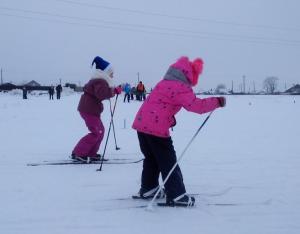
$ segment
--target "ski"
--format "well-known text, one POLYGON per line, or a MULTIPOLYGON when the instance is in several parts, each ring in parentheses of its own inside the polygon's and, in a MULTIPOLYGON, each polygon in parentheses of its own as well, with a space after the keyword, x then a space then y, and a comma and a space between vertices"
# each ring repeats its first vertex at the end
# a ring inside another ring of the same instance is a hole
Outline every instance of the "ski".
MULTIPOLYGON (((201 205, 208 206, 216 206, 225 207, 242 206, 262 206, 269 205, 272 203, 272 199, 268 199, 264 201, 254 202, 240 202, 234 203, 230 202, 226 203, 228 202, 222 203, 224 202, 219 202, 213 203, 215 202, 209 203, 211 202, 201 203, 200 201, 200 207, 201 205)), ((192 206, 177 205, 168 204, 165 202, 159 202, 158 201, 157 206, 166 207, 184 207, 188 208, 192 206)))
POLYGON ((131 199, 136 200, 143 200, 148 201, 146 200, 150 200, 154 197, 148 198, 144 198, 138 195, 132 195, 131 199))
MULTIPOLYGON (((156 206, 163 207, 176 207, 191 208, 197 206, 195 205, 189 206, 181 204, 169 204, 165 202, 160 202, 156 203, 158 205, 156 206)), ((204 203, 206 204, 201 204, 199 205, 212 206, 239 206, 243 204, 235 203, 204 203)))
MULTIPOLYGON (((149 201, 153 199, 153 197, 144 198, 139 196, 140 195, 134 195, 130 198, 127 198, 128 199, 139 200, 145 201, 149 201)), ((166 198, 164 197, 156 197, 155 201, 156 200, 161 200, 166 198)), ((126 200, 126 199, 125 197, 124 199, 117 199, 120 200, 126 200)))
MULTIPOLYGON (((200 201, 196 202, 194 206, 189 206, 177 204, 176 205, 168 204, 163 200, 166 198, 159 198, 161 199, 156 199, 156 201, 153 205, 158 208, 158 207, 165 208, 194 208, 206 206, 217 207, 228 207, 249 206, 266 206, 271 204, 272 203, 272 199, 268 199, 263 201, 249 202, 220 202, 200 201)), ((132 201, 129 203, 138 203, 127 206, 123 207, 124 209, 126 208, 130 209, 135 208, 146 208, 149 206, 145 203, 149 203, 151 199, 145 199, 140 197, 136 195, 132 195, 134 196, 130 197, 110 199, 110 201, 114 201, 113 200, 122 202, 126 202, 132 201)), ((189 195, 198 196, 202 197, 201 196, 203 195, 198 193, 196 194, 194 193, 189 195)), ((121 208, 121 206, 123 205, 119 204, 121 208)))
MULTIPOLYGON (((225 194, 232 189, 231 187, 229 188, 227 188, 218 192, 206 193, 189 193, 189 195, 197 197, 204 197, 204 198, 221 196, 225 194)), ((147 199, 146 198, 142 198, 138 195, 133 195, 130 197, 122 197, 111 199, 114 200, 138 200, 149 201, 153 198, 152 197, 147 199)), ((156 200, 159 200, 164 199, 166 198, 156 198, 156 200)))
POLYGON ((179 207, 190 208, 194 206, 195 205, 189 206, 181 204, 169 204, 165 202, 160 202, 156 203, 158 205, 156 206, 163 207, 179 207))
POLYGON ((227 209, 239 207, 260 206, 267 206, 272 204, 272 199, 268 199, 263 201, 252 201, 254 202, 247 201, 241 202, 237 201, 237 202, 217 201, 213 201, 199 200, 192 206, 181 206, 177 205, 175 206, 171 206, 166 203, 164 199, 157 199, 153 204, 149 204, 151 199, 147 199, 127 197, 121 198, 115 198, 104 200, 108 204, 100 209, 104 211, 118 210, 139 209, 153 210, 158 209, 158 210, 165 209, 202 209, 205 207, 213 207, 223 209, 227 209))
MULTIPOLYGON (((117 206, 113 208, 111 206, 107 207, 104 207, 100 210, 120 210, 135 209, 139 209, 143 208, 146 209, 150 208, 150 211, 152 208, 157 209, 155 208, 159 209, 172 208, 172 209, 176 208, 188 209, 197 209, 197 207, 205 206, 218 206, 227 207, 234 206, 238 206, 242 205, 238 203, 237 204, 233 203, 208 203, 196 204, 193 206, 182 206, 178 205, 174 206, 171 206, 164 202, 157 202, 153 204, 154 205, 149 207, 149 201, 147 200, 143 200, 143 202, 135 204, 124 205, 122 204, 117 204, 117 206)), ((122 199, 119 199, 119 201, 122 201, 122 199)))
MULTIPOLYGON (((101 160, 97 161, 92 161, 88 162, 80 161, 70 159, 68 160, 44 161, 36 163, 28 163, 27 166, 33 166, 52 165, 82 165, 97 164, 101 164, 102 162, 101 160)), ((103 161, 103 164, 133 164, 138 163, 143 161, 143 159, 109 159, 103 161)))

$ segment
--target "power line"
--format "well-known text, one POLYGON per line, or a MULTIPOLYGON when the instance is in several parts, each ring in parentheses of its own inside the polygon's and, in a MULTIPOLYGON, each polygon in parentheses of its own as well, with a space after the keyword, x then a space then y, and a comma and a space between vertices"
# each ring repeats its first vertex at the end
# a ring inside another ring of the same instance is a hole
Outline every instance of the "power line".
POLYGON ((234 38, 241 39, 260 40, 275 41, 291 43, 300 43, 300 41, 274 38, 261 37, 253 36, 246 36, 234 35, 217 33, 209 32, 204 32, 181 29, 165 27, 160 27, 151 25, 133 24, 123 23, 111 21, 95 19, 96 18, 89 18, 79 17, 69 16, 58 14, 53 13, 36 11, 20 9, 13 8, 3 7, 0 6, 0 9, 11 11, 15 11, 25 13, 36 14, 44 16, 49 16, 54 17, 65 18, 75 20, 85 21, 98 22, 106 24, 110 24, 119 26, 134 27, 145 29, 146 28, 157 30, 169 31, 183 33, 198 34, 202 34, 202 36, 216 36, 234 38))
POLYGON ((233 26, 242 27, 267 29, 276 30, 291 31, 295 31, 300 32, 300 28, 296 27, 287 27, 275 26, 259 24, 253 24, 241 23, 225 21, 200 18, 183 16, 173 15, 164 14, 155 12, 150 12, 138 10, 128 9, 124 8, 112 7, 103 5, 86 3, 68 0, 56 0, 56 1, 65 3, 70 4, 82 6, 96 8, 101 8, 103 9, 117 11, 131 13, 146 15, 162 17, 174 19, 176 19, 194 21, 199 21, 209 23, 228 25, 233 26))
POLYGON ((94 27, 98 27, 116 30, 123 30, 128 31, 139 32, 164 35, 181 36, 186 37, 193 37, 205 39, 222 40, 238 41, 242 42, 259 43, 271 43, 287 45, 300 45, 300 41, 296 40, 289 40, 278 38, 274 38, 251 36, 233 35, 227 34, 208 32, 204 32, 173 28, 152 26, 153 25, 131 24, 101 20, 97 19, 69 16, 51 13, 19 9, 4 7, 0 7, 0 10, 14 11, 19 12, 33 14, 37 14, 43 16, 57 17, 53 18, 40 18, 29 16, 23 16, 12 14, 0 13, 0 15, 21 18, 40 21, 54 22, 75 25, 94 27), (88 23, 74 22, 65 21, 55 18, 62 18, 74 20, 79 21, 89 21, 103 23, 101 24, 92 24, 88 23))

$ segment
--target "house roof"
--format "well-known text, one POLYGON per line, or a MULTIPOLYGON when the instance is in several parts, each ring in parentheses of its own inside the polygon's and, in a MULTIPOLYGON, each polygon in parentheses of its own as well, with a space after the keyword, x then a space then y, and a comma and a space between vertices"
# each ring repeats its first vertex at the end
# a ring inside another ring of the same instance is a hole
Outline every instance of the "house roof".
POLYGON ((29 86, 41 86, 39 83, 33 80, 31 81, 24 85, 29 86))
POLYGON ((16 85, 9 83, 5 83, 0 85, 0 90, 11 90, 16 88, 16 85))
POLYGON ((300 84, 297 84, 295 85, 289 89, 284 92, 288 93, 300 93, 300 84))

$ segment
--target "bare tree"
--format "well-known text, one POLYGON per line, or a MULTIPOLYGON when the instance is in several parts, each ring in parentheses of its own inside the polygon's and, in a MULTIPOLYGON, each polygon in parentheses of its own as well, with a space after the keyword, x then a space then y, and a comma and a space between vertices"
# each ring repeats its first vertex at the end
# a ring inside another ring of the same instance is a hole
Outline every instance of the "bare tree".
POLYGON ((273 76, 269 77, 268 77, 264 80, 263 85, 263 87, 266 91, 267 93, 272 94, 274 93, 278 85, 278 78, 273 76))

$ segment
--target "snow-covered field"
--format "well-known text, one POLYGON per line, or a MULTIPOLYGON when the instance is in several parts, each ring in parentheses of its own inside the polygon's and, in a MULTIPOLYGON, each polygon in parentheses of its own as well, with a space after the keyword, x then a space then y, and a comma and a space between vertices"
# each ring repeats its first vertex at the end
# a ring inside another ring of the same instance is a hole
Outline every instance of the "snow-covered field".
MULTIPOLYGON (((80 94, 64 95, 61 100, 49 101, 47 95, 35 96, 29 95, 29 100, 22 100, 22 96, 0 93, 0 233, 7 234, 48 234, 139 233, 176 233, 279 234, 300 234, 300 148, 299 144, 300 128, 299 122, 300 112, 300 96, 227 96, 227 108, 216 110, 190 147, 180 163, 188 192, 196 194, 196 207, 190 209, 182 208, 162 208, 154 207, 154 211, 147 211, 143 208, 133 208, 137 205, 147 205, 147 202, 130 200, 130 196, 139 190, 142 163, 126 165, 103 165, 102 172, 97 172, 99 165, 75 165, 30 167, 25 164, 47 160, 67 159, 74 145, 87 131, 76 110, 80 94)), ((107 152, 107 158, 141 158, 136 133, 130 127, 140 103, 135 101, 129 104, 123 102, 121 97, 119 98, 114 119, 118 146, 122 149, 116 152, 112 133, 107 152)), ((179 155, 207 115, 198 115, 182 110, 177 116, 177 125, 172 133, 176 151, 179 155)), ((106 109, 102 117, 107 127, 110 115, 106 101, 106 109)), ((103 153, 103 143, 99 153, 103 153)))

